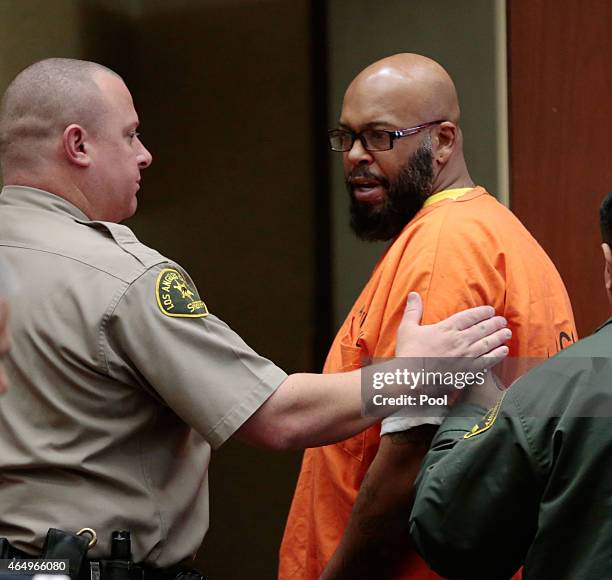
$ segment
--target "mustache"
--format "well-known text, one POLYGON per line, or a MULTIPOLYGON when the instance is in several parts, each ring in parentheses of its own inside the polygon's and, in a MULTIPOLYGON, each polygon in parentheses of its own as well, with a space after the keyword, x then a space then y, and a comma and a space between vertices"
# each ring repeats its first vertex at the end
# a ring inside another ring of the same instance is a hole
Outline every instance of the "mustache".
POLYGON ((353 186, 354 179, 368 179, 373 180, 379 182, 382 186, 387 187, 389 186, 389 181, 384 177, 371 172, 368 168, 364 167, 357 167, 348 174, 345 180, 348 186, 353 186))

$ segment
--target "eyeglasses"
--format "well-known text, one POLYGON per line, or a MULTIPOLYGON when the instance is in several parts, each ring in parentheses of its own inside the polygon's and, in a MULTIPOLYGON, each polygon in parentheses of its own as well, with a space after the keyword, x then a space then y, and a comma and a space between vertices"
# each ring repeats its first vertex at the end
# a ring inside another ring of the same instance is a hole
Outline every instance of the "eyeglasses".
POLYGON ((446 120, 437 120, 409 128, 400 130, 391 131, 379 129, 366 130, 358 133, 342 129, 334 129, 328 131, 329 143, 331 150, 338 152, 346 152, 351 150, 354 144, 355 140, 359 139, 363 146, 368 151, 384 151, 392 149, 394 140, 413 135, 432 125, 443 123, 446 120))

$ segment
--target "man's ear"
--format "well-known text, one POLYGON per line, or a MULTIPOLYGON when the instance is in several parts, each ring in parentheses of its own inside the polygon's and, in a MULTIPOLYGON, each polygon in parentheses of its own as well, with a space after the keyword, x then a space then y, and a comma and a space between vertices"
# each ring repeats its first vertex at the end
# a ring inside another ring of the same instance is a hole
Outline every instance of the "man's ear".
POLYGON ((602 243, 601 247, 603 251, 604 256, 605 264, 604 274, 605 286, 608 291, 612 291, 612 251, 610 247, 607 243, 602 243))
POLYGON ((433 140, 433 153, 434 161, 441 165, 445 165, 451 155, 459 136, 458 133, 459 130, 455 124, 446 120, 439 127, 433 140))
POLYGON ((62 137, 63 150, 69 162, 82 167, 88 167, 91 162, 89 155, 87 139, 88 139, 87 131, 79 125, 75 124, 71 124, 65 128, 62 137))

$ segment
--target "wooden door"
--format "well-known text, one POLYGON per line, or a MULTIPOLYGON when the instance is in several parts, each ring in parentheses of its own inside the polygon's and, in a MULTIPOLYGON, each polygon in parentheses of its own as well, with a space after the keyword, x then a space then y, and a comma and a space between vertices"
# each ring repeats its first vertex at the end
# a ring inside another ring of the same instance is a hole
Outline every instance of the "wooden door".
POLYGON ((603 287, 603 268, 598 221, 598 206, 604 195, 612 189, 612 112, 611 108, 612 52, 612 3, 608 0, 508 0, 509 100, 511 199, 511 208, 543 246, 558 267, 570 294, 580 335, 585 336, 610 314, 603 287))

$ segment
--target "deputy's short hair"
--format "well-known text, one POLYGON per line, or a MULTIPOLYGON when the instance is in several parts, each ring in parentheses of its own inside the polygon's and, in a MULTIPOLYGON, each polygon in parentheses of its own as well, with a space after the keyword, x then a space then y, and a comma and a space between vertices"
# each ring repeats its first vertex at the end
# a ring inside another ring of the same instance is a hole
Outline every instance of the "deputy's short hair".
POLYGON ((96 130, 100 116, 98 103, 102 102, 102 94, 94 79, 95 73, 103 71, 113 74, 117 74, 106 67, 94 62, 62 58, 50 58, 32 64, 17 75, 8 87, 0 103, 0 164, 3 170, 10 165, 26 165, 37 159, 46 140, 60 134, 66 126, 72 123, 83 124, 90 130, 96 130))
POLYGON ((610 191, 604 199, 600 207, 600 224, 602 240, 609 245, 612 246, 612 191, 610 191))

